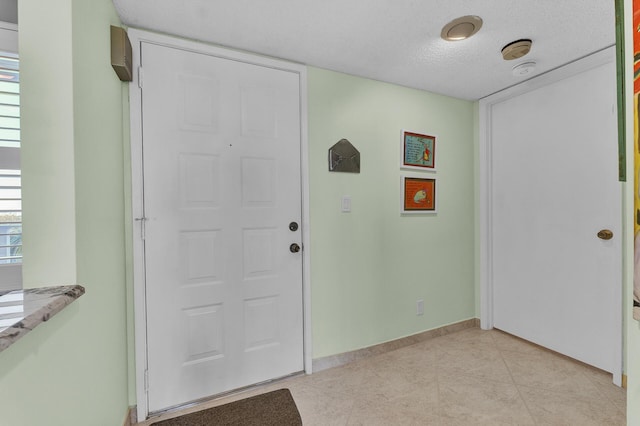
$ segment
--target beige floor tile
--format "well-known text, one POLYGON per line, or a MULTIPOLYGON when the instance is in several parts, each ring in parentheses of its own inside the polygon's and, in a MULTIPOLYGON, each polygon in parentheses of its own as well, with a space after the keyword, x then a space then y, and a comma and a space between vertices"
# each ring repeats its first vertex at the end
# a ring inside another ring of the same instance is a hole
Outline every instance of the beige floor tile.
POLYGON ((416 393, 397 398, 391 401, 381 402, 375 402, 365 399, 359 401, 355 404, 348 422, 348 426, 362 425, 373 426, 404 425, 441 425, 440 419, 437 413, 437 404, 430 403, 423 393, 416 393))
POLYGON ((474 376, 491 380, 512 383, 513 381, 492 336, 495 331, 486 331, 479 329, 470 329, 435 339, 434 343, 439 352, 437 365, 440 372, 449 375, 454 374, 474 376))
POLYGON ((407 372, 399 370, 384 370, 373 372, 363 381, 359 393, 360 395, 369 401, 375 403, 387 402, 416 392, 423 392, 425 387, 436 380, 436 374, 431 375, 430 379, 422 380, 416 376, 412 376, 407 372))
POLYGON ((442 420, 446 425, 534 425, 535 423, 519 393, 517 387, 513 384, 489 381, 475 377, 459 376, 440 376, 439 381, 439 390, 440 412, 442 420))
POLYGON ((356 363, 348 364, 344 366, 328 369, 311 375, 309 381, 310 385, 320 389, 349 396, 353 394, 359 390, 364 379, 371 374, 370 370, 363 367, 360 363, 356 363))
POLYGON ((299 384, 289 388, 295 401, 305 426, 339 426, 346 425, 354 405, 354 398, 344 396, 346 395, 323 390, 306 384, 299 384))
POLYGON ((571 426, 575 425, 586 426, 624 426, 626 422, 624 413, 606 399, 595 399, 580 398, 570 394, 553 392, 546 390, 519 386, 520 392, 537 424, 542 425, 562 425, 571 426))
POLYGON ((405 397, 409 395, 422 395, 426 397, 430 394, 430 401, 437 397, 437 377, 435 371, 431 372, 424 370, 412 372, 399 366, 392 368, 383 369, 373 372, 362 383, 358 399, 361 401, 365 400, 372 403, 384 403, 405 397))
POLYGON ((547 350, 537 345, 498 330, 493 330, 492 337, 498 349, 513 352, 536 353, 547 350))
POLYGON ((595 384, 603 396, 620 408, 626 411, 626 390, 614 384, 612 374, 598 369, 586 367, 585 376, 595 384))
POLYGON ((587 367, 577 362, 551 352, 528 353, 500 351, 516 384, 542 389, 575 395, 581 397, 596 399, 601 399, 602 395, 598 388, 585 374, 587 367))
MULTIPOLYGON (((385 425, 555 425, 580 426, 599 425, 616 426, 625 424, 626 392, 611 383, 611 375, 496 330, 467 329, 313 374, 296 376, 202 404, 184 411, 193 412, 284 387, 290 389, 306 426, 385 425)), ((150 420, 139 425, 150 425, 150 420)), ((163 417, 176 416, 174 412, 163 417)))
POLYGON ((472 376, 489 380, 513 383, 512 377, 498 350, 489 346, 482 348, 475 346, 471 346, 467 348, 447 345, 440 347, 440 356, 438 362, 438 371, 443 374, 450 375, 463 375, 472 376))

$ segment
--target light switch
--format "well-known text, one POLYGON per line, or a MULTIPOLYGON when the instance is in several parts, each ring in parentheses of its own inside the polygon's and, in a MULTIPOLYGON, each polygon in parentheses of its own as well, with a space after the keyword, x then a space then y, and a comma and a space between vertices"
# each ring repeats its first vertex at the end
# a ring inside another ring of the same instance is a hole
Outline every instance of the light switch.
POLYGON ((344 212, 351 212, 351 197, 349 196, 343 196, 342 198, 341 207, 341 211, 344 212))

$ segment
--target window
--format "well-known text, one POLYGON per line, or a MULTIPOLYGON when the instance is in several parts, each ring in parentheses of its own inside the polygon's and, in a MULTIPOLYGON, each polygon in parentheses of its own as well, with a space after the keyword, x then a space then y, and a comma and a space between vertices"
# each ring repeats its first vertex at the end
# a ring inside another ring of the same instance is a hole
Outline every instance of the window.
POLYGON ((20 149, 21 144, 20 125, 20 81, 18 47, 18 26, 12 23, 0 22, 0 293, 22 288, 22 214, 20 149))
POLYGON ((1 158, 0 163, 0 264, 21 263, 22 259, 21 179, 19 153, 20 143, 20 115, 19 92, 19 62, 17 56, 6 53, 0 53, 0 154, 1 158))

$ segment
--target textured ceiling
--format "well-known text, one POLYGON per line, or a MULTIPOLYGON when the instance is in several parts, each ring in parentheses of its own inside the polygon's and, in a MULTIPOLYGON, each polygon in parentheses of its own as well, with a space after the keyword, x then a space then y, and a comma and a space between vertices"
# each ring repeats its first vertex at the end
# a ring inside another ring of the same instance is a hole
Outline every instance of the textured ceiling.
POLYGON ((534 76, 615 44, 614 0, 299 0, 113 0, 118 12, 126 25, 185 37, 289 60, 309 65, 470 100, 478 99, 523 81, 522 77, 513 77, 511 69, 519 63, 534 60, 537 64, 534 76), (484 21, 482 29, 471 39, 455 42, 446 42, 440 38, 441 29, 448 22, 462 15, 479 15, 484 21), (533 39, 532 51, 520 60, 503 61, 500 51, 505 44, 521 38, 533 39))

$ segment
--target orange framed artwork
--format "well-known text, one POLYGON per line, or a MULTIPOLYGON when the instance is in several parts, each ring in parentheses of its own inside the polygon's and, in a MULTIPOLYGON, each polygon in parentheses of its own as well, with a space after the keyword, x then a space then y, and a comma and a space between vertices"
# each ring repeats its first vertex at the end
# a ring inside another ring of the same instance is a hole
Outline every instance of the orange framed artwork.
POLYGON ((634 183, 634 202, 635 206, 634 235, 634 280, 633 303, 633 318, 640 321, 640 189, 639 185, 640 175, 640 146, 639 142, 640 110, 639 106, 640 98, 640 0, 633 0, 633 47, 634 55, 633 61, 634 73, 634 83, 633 87, 634 99, 634 183))
POLYGON ((401 181, 402 207, 401 214, 431 214, 436 213, 436 203, 437 199, 436 186, 436 178, 427 178, 408 176, 402 176, 401 181))

